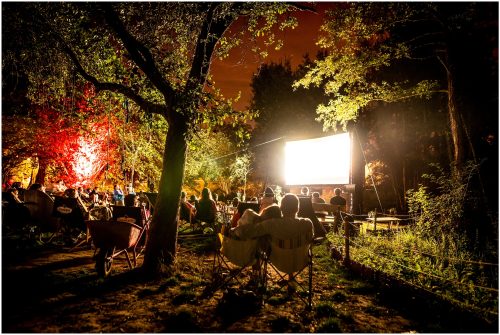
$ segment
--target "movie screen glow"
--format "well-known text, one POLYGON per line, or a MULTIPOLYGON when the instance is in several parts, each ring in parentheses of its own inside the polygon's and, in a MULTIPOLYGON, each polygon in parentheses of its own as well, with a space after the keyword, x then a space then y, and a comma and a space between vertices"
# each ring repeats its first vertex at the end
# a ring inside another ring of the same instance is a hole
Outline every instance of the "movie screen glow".
POLYGON ((285 180, 287 185, 326 185, 349 184, 349 180, 351 159, 351 143, 349 133, 344 133, 326 137, 297 141, 290 141, 285 143, 285 180))

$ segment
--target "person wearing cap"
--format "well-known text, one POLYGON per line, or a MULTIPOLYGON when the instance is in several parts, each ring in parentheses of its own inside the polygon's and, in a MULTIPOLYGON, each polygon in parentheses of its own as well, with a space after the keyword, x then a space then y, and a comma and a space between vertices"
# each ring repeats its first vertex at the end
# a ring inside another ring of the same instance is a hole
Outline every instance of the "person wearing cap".
POLYGON ((266 187, 263 197, 260 202, 260 205, 259 212, 262 213, 264 209, 275 203, 275 196, 274 192, 271 187, 266 187))

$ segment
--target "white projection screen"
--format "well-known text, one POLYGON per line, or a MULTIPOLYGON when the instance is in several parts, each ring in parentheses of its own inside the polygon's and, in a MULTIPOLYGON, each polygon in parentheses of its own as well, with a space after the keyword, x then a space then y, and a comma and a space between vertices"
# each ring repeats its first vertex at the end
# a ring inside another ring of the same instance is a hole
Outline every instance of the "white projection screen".
POLYGON ((306 140, 294 141, 285 142, 285 181, 287 185, 330 185, 349 184, 350 180, 351 152, 351 142, 349 133, 343 133, 325 137, 306 140))

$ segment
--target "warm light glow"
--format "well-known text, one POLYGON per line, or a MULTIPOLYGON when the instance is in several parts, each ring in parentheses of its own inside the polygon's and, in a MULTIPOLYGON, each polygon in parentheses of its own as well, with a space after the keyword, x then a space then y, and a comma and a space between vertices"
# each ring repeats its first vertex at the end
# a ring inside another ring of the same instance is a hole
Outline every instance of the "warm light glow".
POLYGON ((307 140, 286 142, 285 147, 285 180, 287 185, 322 185, 349 184, 349 179, 351 159, 351 143, 349 133, 335 135, 326 137, 307 140))
POLYGON ((80 138, 78 142, 79 148, 74 157, 73 167, 76 175, 77 181, 77 185, 85 184, 92 179, 93 175, 97 172, 97 166, 99 165, 97 152, 99 149, 99 145, 83 138, 80 138))

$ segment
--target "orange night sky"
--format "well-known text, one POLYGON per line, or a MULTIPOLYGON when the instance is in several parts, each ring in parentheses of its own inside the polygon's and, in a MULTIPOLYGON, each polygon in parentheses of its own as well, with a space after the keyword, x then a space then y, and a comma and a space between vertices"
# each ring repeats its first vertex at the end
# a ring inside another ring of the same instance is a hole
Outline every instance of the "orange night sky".
POLYGON ((317 13, 301 11, 291 14, 298 18, 299 25, 294 29, 288 29, 284 31, 280 31, 275 34, 284 41, 284 45, 280 50, 268 49, 269 55, 266 59, 259 60, 256 54, 251 51, 250 47, 245 48, 243 42, 243 47, 232 50, 228 58, 222 60, 216 59, 212 64, 211 71, 216 87, 220 88, 223 95, 227 98, 235 98, 241 90, 241 99, 233 105, 236 110, 243 110, 247 108, 252 95, 250 85, 252 76, 257 70, 261 63, 273 61, 278 62, 287 58, 289 59, 293 67, 301 63, 304 55, 308 53, 313 60, 319 48, 316 44, 318 37, 319 28, 322 23, 325 9, 332 7, 333 3, 316 3, 316 9, 317 13))

